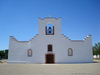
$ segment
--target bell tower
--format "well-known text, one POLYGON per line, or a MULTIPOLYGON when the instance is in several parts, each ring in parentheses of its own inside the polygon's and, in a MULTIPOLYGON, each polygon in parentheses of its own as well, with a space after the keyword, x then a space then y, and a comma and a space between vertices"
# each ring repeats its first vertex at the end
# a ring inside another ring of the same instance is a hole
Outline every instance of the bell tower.
POLYGON ((61 18, 60 17, 57 19, 53 17, 47 17, 43 19, 39 18, 38 21, 39 19, 39 35, 61 35, 61 18))

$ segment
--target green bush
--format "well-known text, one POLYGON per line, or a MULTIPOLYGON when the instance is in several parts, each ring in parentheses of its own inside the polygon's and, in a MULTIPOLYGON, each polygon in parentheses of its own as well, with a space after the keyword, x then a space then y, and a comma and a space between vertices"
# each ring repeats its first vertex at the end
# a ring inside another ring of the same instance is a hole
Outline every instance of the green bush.
POLYGON ((4 50, 0 50, 0 53, 1 59, 8 59, 8 49, 4 50))

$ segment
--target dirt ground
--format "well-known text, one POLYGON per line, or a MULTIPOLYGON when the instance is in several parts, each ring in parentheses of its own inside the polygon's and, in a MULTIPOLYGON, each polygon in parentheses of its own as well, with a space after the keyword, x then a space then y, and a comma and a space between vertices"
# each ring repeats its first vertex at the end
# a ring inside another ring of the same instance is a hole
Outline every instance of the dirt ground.
POLYGON ((100 75, 100 60, 95 60, 95 63, 85 63, 71 64, 14 64, 0 63, 0 75, 100 75))

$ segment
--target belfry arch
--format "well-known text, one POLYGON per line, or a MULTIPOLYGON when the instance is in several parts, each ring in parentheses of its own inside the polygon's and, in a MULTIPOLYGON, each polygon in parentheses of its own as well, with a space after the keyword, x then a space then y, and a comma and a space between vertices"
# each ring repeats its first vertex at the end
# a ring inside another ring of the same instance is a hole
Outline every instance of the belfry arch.
POLYGON ((48 26, 45 27, 45 31, 46 35, 54 35, 54 26, 50 23, 46 25, 48 26))

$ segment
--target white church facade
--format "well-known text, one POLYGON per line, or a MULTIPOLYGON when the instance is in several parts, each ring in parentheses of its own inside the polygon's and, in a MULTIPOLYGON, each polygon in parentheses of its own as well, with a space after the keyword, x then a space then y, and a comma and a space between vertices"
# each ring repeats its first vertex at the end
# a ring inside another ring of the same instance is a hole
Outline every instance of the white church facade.
POLYGON ((89 35, 85 38, 82 40, 71 40, 67 37, 62 34, 61 33, 61 18, 55 19, 57 18, 52 17, 48 17, 43 19, 39 18, 38 20, 39 22, 39 31, 37 35, 35 37, 28 41, 21 41, 15 40, 17 39, 12 36, 10 36, 9 47, 8 59, 8 63, 88 63, 93 62, 92 47, 92 39, 91 35, 89 35), (49 27, 49 24, 53 24, 51 25, 49 27))

